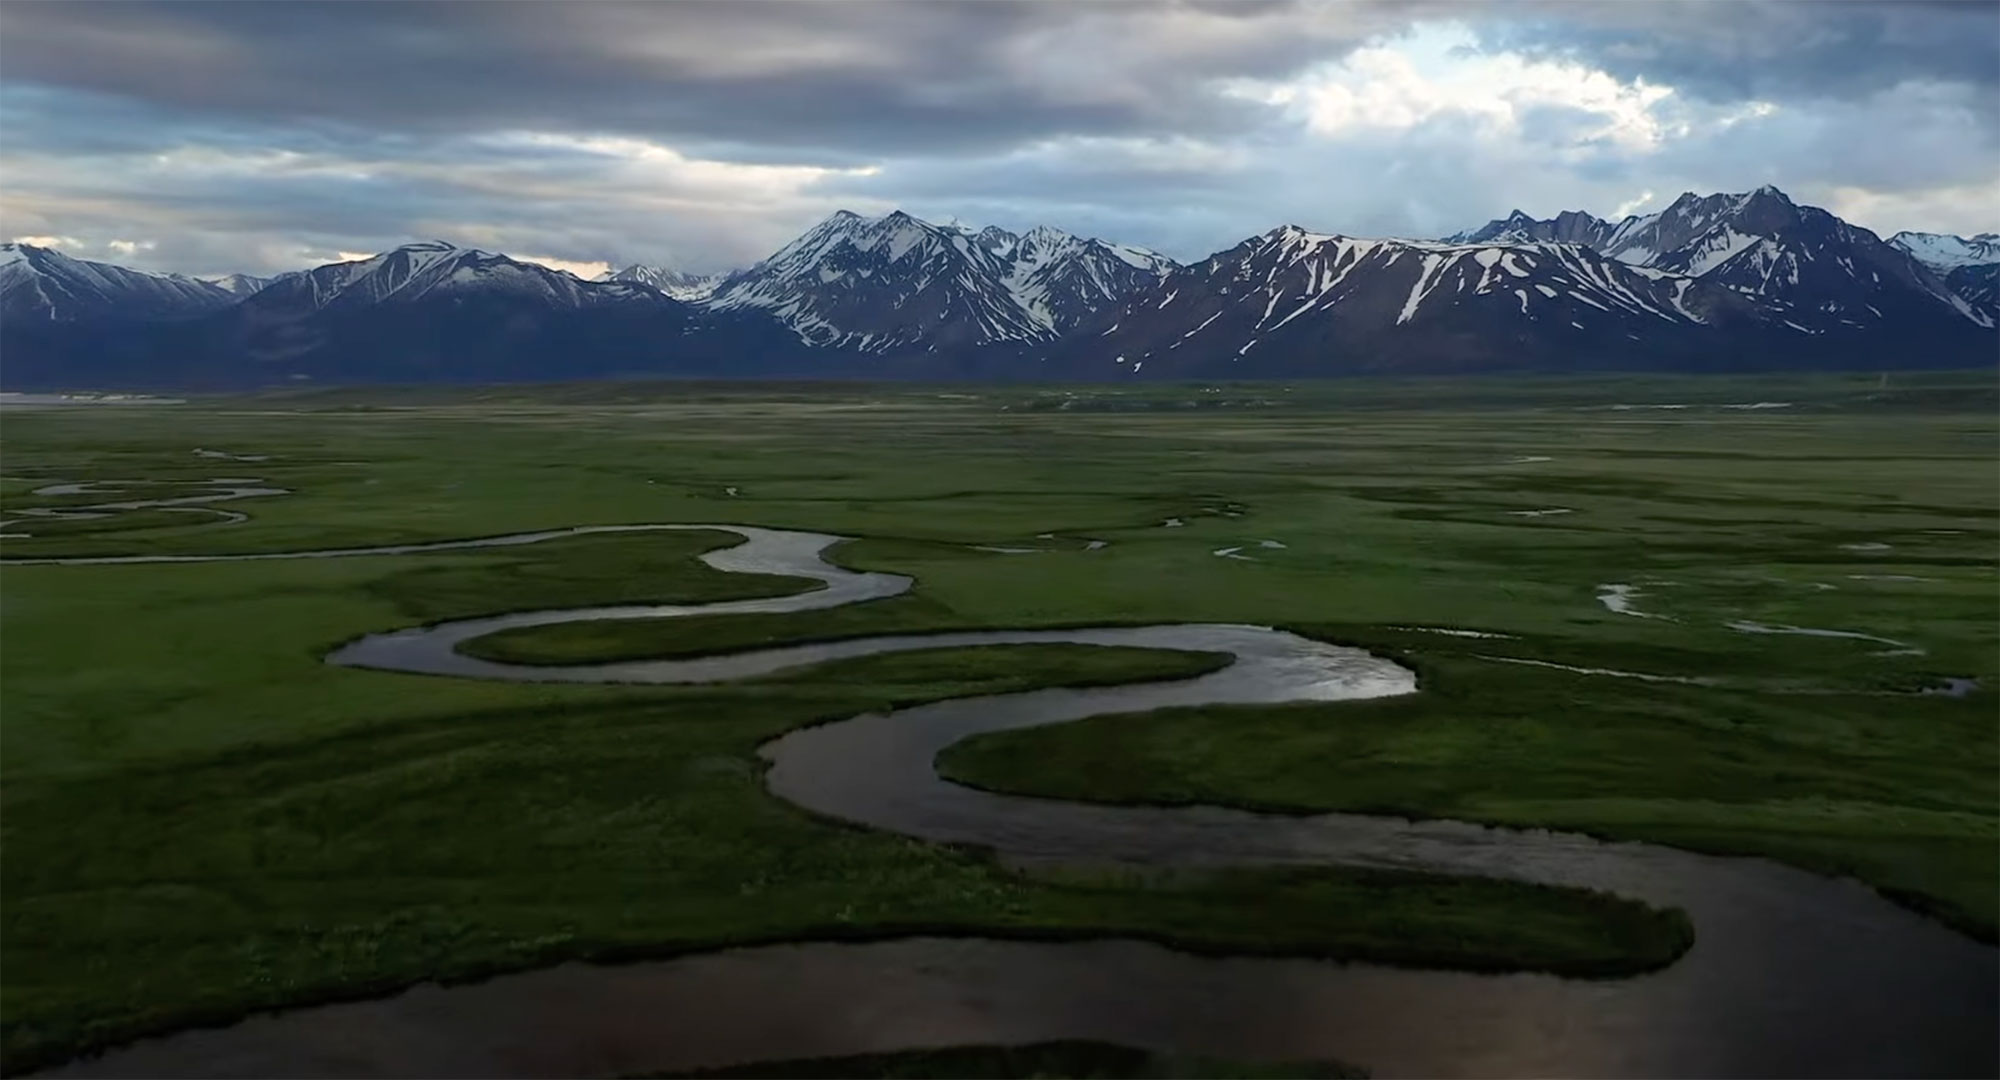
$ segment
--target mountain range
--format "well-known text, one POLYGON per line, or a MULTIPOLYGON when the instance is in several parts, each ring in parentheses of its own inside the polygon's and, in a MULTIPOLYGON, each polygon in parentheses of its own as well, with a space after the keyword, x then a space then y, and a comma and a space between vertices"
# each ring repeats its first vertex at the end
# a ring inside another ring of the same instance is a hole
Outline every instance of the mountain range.
POLYGON ((234 275, 210 281, 94 263, 28 244, 0 244, 0 385, 9 389, 118 388, 233 389, 277 384, 567 379, 627 376, 729 376, 1073 379, 1303 377, 1371 372, 1695 371, 1973 366, 1994 363, 2000 318, 2000 237, 1899 232, 1887 240, 1767 186, 1745 194, 1683 195, 1661 212, 1613 222, 1574 210, 1541 220, 1520 211, 1443 239, 1362 239, 1283 225, 1187 266, 1147 250, 1041 227, 1022 232, 927 222, 900 211, 874 218, 839 211, 751 268, 714 276, 638 264, 587 281, 537 263, 435 241, 269 278, 234 275))
POLYGON ((718 274, 692 274, 672 267, 635 264, 616 271, 608 271, 593 280, 604 282, 621 282, 641 284, 651 287, 674 299, 686 301, 698 301, 710 296, 726 275, 718 274))
POLYGON ((0 326, 25 320, 74 321, 96 319, 174 319, 227 307, 242 297, 227 286, 174 274, 158 274, 73 258, 56 250, 23 244, 0 244, 0 326))
POLYGON ((1154 284, 1174 264, 1163 256, 1041 227, 1019 235, 992 226, 975 232, 958 225, 934 225, 898 211, 873 220, 843 211, 823 221, 766 260, 719 283, 706 302, 714 310, 764 311, 796 332, 801 341, 817 347, 882 355, 917 349, 929 353, 973 347, 1053 343, 1105 305, 1154 284))

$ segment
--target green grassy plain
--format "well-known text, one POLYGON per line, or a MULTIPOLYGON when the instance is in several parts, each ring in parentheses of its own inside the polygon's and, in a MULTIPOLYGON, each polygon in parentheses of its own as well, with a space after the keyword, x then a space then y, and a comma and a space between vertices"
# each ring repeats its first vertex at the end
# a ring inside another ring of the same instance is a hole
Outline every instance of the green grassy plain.
MULTIPOLYGON (((846 533, 837 561, 915 576, 914 593, 829 612, 541 627, 472 642, 471 651, 536 663, 711 652, 773 642, 926 629, 1191 621, 1279 624, 1395 654, 1421 672, 1421 694, 1372 702, 1115 717, 970 741, 944 756, 950 774, 981 785, 1086 799, 1373 811, 1558 827, 1778 858, 1861 878, 1988 937, 2000 902, 2000 741, 1996 736, 1996 422, 1992 380, 1957 375, 1880 388, 1871 380, 1424 382, 1106 389, 622 386, 284 395, 155 408, 8 411, 0 509, 49 503, 26 494, 39 481, 259 476, 296 494, 231 503, 250 523, 184 521, 4 541, 3 555, 253 552, 448 539, 584 524, 738 522, 846 533), (1908 643, 1914 654, 1871 641, 1739 633, 1731 620, 1857 631, 1908 643), (1713 679, 1698 686, 1585 675, 1493 657, 1713 679), (1595 600, 1606 583, 1635 584, 1641 619, 1595 600), (1982 680, 1963 698, 1913 694, 1949 676, 1982 680), (195 446, 273 456, 262 464, 195 458, 195 446), (1509 638, 1461 638, 1408 627, 1471 628, 1509 638)), ((796 583, 718 574, 692 560, 720 534, 590 536, 522 548, 359 559, 0 569, 0 947, 6 1071, 134 1034, 269 1007, 584 957, 656 955, 726 943, 937 930, 1062 936, 1114 931, 1220 951, 1284 950, 1409 963, 1610 973, 1659 965, 1687 944, 1683 920, 1599 896, 1439 878, 1264 870, 1162 882, 1013 873, 978 855, 818 822, 763 793, 755 746, 799 725, 947 696, 1190 673, 1212 659, 1126 650, 1008 649, 868 658, 737 686, 653 688, 497 684, 328 668, 319 657, 353 635, 453 617, 560 604, 772 595, 796 583)))

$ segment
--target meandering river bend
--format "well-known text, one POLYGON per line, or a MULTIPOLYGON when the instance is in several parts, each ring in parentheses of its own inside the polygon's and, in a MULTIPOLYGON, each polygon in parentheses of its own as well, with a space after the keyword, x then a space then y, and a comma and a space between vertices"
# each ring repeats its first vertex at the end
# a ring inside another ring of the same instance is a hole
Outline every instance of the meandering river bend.
POLYGON ((1690 912, 1698 935, 1692 951, 1665 971, 1622 981, 1479 975, 1303 960, 1199 958, 1132 941, 1050 944, 924 937, 870 944, 798 944, 722 951, 617 967, 575 963, 457 987, 422 986, 382 1000, 304 1008, 144 1041, 51 1072, 68 1076, 502 1076, 603 1075, 958 1043, 1092 1038, 1247 1059, 1333 1057, 1366 1065, 1378 1075, 1772 1076, 1985 1075, 2000 1073, 2000 953, 1884 900, 1865 887, 1756 859, 1721 858, 1568 834, 1343 815, 1280 817, 1207 807, 1169 809, 1091 806, 974 791, 939 780, 931 764, 938 751, 967 735, 1170 705, 1336 700, 1416 691, 1410 672, 1369 654, 1254 626, 1202 624, 1048 631, 992 631, 866 638, 690 659, 556 667, 503 665, 458 654, 457 644, 500 629, 576 621, 818 609, 904 592, 908 577, 845 570, 822 559, 834 536, 733 525, 642 525, 575 528, 442 543, 234 556, 137 556, 25 561, 89 564, 367 556, 534 543, 591 532, 717 528, 746 541, 703 556, 716 569, 814 578, 822 587, 784 597, 683 606, 631 605, 511 614, 367 636, 335 650, 328 662, 360 668, 501 680, 672 683, 724 681, 845 657, 952 645, 1061 642, 1227 651, 1236 662, 1198 679, 1075 690, 1049 690, 946 701, 792 732, 764 746, 770 791, 811 811, 918 838, 987 845, 1012 858, 1191 864, 1306 863, 1408 868, 1601 889, 1690 912))

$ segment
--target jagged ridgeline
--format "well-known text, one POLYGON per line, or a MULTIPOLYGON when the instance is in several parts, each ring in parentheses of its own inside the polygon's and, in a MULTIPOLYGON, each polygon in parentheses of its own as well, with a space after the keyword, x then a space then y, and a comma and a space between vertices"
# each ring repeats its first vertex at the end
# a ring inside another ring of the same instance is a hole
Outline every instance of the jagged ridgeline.
POLYGON ((1993 363, 2000 320, 2000 237, 1899 232, 1887 240, 1767 186, 1745 194, 1683 195, 1662 212, 1612 222, 1573 210, 1545 220, 1519 212, 1441 240, 1363 239, 1284 225, 1187 266, 1145 249, 1039 226, 1024 233, 927 222, 900 211, 876 218, 837 212, 753 267, 721 275, 639 264, 587 281, 537 263, 435 241, 269 279, 236 274, 208 281, 89 262, 28 245, 0 245, 0 383, 13 390, 106 387, 213 389, 333 383, 538 380, 639 376, 1089 379, 1335 376, 1368 372, 1459 373, 1942 368, 1993 363))

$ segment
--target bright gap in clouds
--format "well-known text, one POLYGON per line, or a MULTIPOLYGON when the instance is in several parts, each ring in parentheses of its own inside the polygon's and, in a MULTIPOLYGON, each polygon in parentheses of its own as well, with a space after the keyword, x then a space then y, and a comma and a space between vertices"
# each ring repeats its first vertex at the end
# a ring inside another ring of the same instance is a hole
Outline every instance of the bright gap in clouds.
POLYGON ((536 264, 560 271, 566 272, 583 279, 590 280, 607 272, 610 268, 610 263, 603 261, 594 261, 586 262, 566 260, 544 255, 518 254, 508 254, 517 261, 536 264))
MULTIPOLYGON (((569 260, 547 255, 529 254, 507 251, 497 252, 519 262, 535 264, 571 274, 582 279, 589 280, 604 274, 612 268, 607 261, 585 261, 569 260)), ((338 251, 332 261, 341 263, 363 261, 378 257, 379 253, 338 251)))
MULTIPOLYGON (((1855 95, 1798 94, 1766 79, 1759 97, 1719 91, 1698 65, 1622 63, 1615 53, 1563 52, 1566 16, 1541 6, 1517 28, 1497 5, 1448 9, 1459 17, 1410 21, 1441 8, 1405 7, 1375 19, 1351 4, 1321 41, 1313 17, 1220 15, 1207 8, 1163 8, 1157 17, 1094 16, 1032 25, 997 45, 997 66, 969 83, 914 63, 857 128, 844 101, 785 65, 867 59, 819 51, 760 53, 742 93, 748 115, 826 114, 824 137, 798 145, 744 128, 741 143, 661 125, 619 128, 588 107, 453 111, 421 141, 364 124, 307 129, 221 110, 141 113, 142 123, 68 90, 0 85, 0 120, 26 133, 10 140, 6 217, 23 241, 152 271, 268 274, 358 258, 404 243, 440 238, 588 277, 635 262, 709 273, 753 264, 838 208, 874 215, 894 209, 1021 230, 1041 223, 1196 260, 1284 222, 1353 235, 1437 237, 1522 209, 1540 218, 1575 209, 1614 219, 1661 210, 1681 192, 1743 192, 1767 182, 1884 235, 1906 228, 1972 233, 1994 229, 2000 198, 1991 133, 1999 122, 1986 86, 1917 72, 1855 95), (1041 110, 1038 120, 984 142, 882 142, 876 129, 960 109, 975 127, 989 92, 996 116, 1041 110), (113 139, 58 139, 99 124, 113 139)), ((906 56, 885 44, 878 61, 892 77, 906 56)), ((1641 22, 1622 47, 1654 48, 1641 22)), ((1734 46, 1715 46, 1716 64, 1735 64, 1734 46)))
POLYGON ((84 245, 83 241, 75 237, 55 235, 23 235, 13 237, 10 242, 20 244, 45 248, 78 248, 84 245))
POLYGON ((1651 190, 1645 190, 1615 208, 1610 216, 1610 220, 1617 221, 1634 214, 1647 207, 1654 201, 1655 193, 1651 190))
POLYGON ((1651 153, 1670 141, 1772 114, 1776 107, 1762 101, 1727 110, 1698 106, 1676 97, 1674 88, 1637 78, 1627 81, 1577 62, 1534 59, 1516 53, 1481 50, 1479 37, 1461 23, 1428 23, 1359 50, 1288 81, 1235 80, 1224 92, 1283 108, 1314 134, 1331 139, 1367 132, 1404 131, 1440 121, 1454 122, 1483 142, 1527 142, 1561 154, 1613 149, 1630 154, 1651 153))

